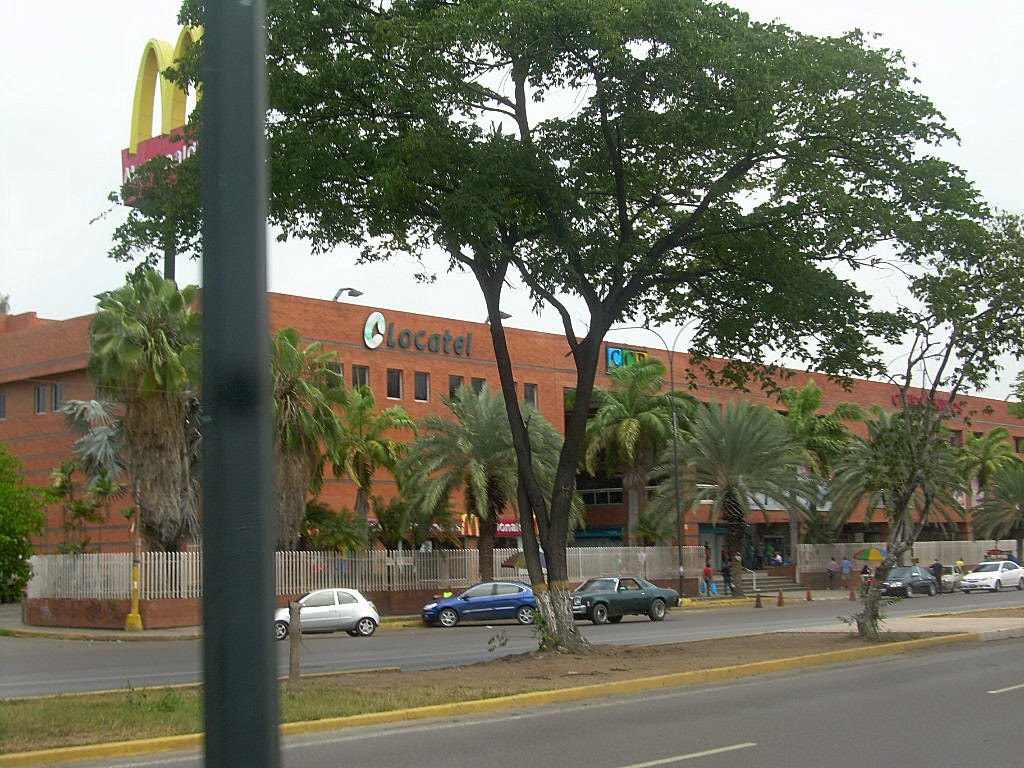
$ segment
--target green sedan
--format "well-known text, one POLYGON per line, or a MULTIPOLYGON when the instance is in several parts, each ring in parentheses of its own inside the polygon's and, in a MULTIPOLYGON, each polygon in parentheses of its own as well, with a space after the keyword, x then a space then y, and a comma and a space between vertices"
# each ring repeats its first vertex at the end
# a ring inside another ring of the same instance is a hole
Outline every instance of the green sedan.
POLYGON ((662 588, 646 580, 635 577, 599 577, 589 579, 576 588, 573 594, 572 610, 575 618, 588 618, 595 624, 618 623, 624 615, 646 615, 653 621, 659 621, 664 618, 668 608, 679 605, 679 594, 675 589, 662 588))

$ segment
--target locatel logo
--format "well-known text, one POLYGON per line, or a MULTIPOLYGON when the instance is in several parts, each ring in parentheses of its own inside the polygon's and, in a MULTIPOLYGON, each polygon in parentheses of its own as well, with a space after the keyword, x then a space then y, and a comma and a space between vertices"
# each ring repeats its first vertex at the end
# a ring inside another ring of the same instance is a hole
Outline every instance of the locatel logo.
POLYGON ((395 322, 388 322, 380 311, 374 311, 366 319, 363 330, 364 342, 367 348, 376 349, 383 345, 393 348, 467 357, 472 357, 472 333, 456 336, 449 330, 431 333, 425 330, 408 328, 396 329, 395 322))
POLYGON ((386 330, 386 321, 383 313, 376 311, 369 315, 364 326, 364 341, 367 348, 372 349, 378 348, 384 340, 384 334, 386 330))

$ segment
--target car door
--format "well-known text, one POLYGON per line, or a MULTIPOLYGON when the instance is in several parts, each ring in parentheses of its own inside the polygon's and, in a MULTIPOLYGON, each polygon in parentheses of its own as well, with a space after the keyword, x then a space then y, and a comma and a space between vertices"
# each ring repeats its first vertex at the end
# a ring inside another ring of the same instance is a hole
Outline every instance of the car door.
POLYGON ((627 614, 643 612, 646 610, 643 606, 645 595, 639 583, 634 578, 621 578, 618 583, 616 606, 614 613, 627 614))
POLYGON ((337 616, 337 608, 334 590, 320 590, 309 595, 303 600, 300 615, 301 626, 304 631, 324 631, 330 629, 337 616))
POLYGON ((337 613, 334 619, 332 628, 336 630, 348 630, 354 628, 360 617, 359 604, 356 598, 347 592, 342 590, 336 590, 337 609, 337 613))
POLYGON ((1019 566, 1014 563, 1007 561, 1002 564, 1001 577, 1002 584, 1007 587, 1012 586, 1016 587, 1020 581, 1024 572, 1019 566))
POLYGON ((489 620, 494 603, 494 591, 495 585, 491 583, 477 585, 469 589, 458 598, 462 604, 460 612, 463 619, 470 620, 489 620))
POLYGON ((496 583, 491 608, 490 619, 513 618, 520 601, 520 597, 525 590, 516 584, 504 583, 496 583))

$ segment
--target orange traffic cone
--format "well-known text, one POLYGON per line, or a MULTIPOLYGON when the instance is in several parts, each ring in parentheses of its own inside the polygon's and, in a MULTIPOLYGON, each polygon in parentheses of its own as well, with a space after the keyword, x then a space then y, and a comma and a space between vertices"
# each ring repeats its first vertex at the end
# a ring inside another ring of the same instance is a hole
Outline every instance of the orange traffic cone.
POLYGON ((782 589, 780 588, 778 592, 777 603, 780 607, 784 605, 784 594, 782 589))
POLYGON ((763 607, 762 604, 762 600, 760 592, 755 593, 755 606, 753 607, 759 608, 763 607))
POLYGON ((849 592, 849 600, 852 601, 856 601, 857 599, 854 589, 851 588, 849 592))
POLYGON ((813 601, 812 593, 810 589, 811 588, 807 588, 806 593, 806 601, 811 602, 809 601, 813 601))

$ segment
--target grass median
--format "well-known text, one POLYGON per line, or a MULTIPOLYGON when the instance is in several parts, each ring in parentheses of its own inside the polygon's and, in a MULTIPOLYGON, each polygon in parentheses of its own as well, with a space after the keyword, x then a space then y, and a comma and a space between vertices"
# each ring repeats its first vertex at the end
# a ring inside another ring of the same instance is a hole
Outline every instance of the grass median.
MULTIPOLYGON (((778 633, 652 646, 595 646, 591 653, 581 655, 526 653, 453 668, 419 671, 380 670, 304 677, 294 690, 282 681, 280 699, 281 723, 318 720, 493 698, 508 695, 589 685, 872 647, 879 645, 842 633, 778 633)), ((202 687, 197 685, 122 690, 91 694, 71 694, 0 701, 0 754, 197 733, 202 731, 202 687)), ((886 634, 881 642, 906 641, 915 635, 886 634)))

